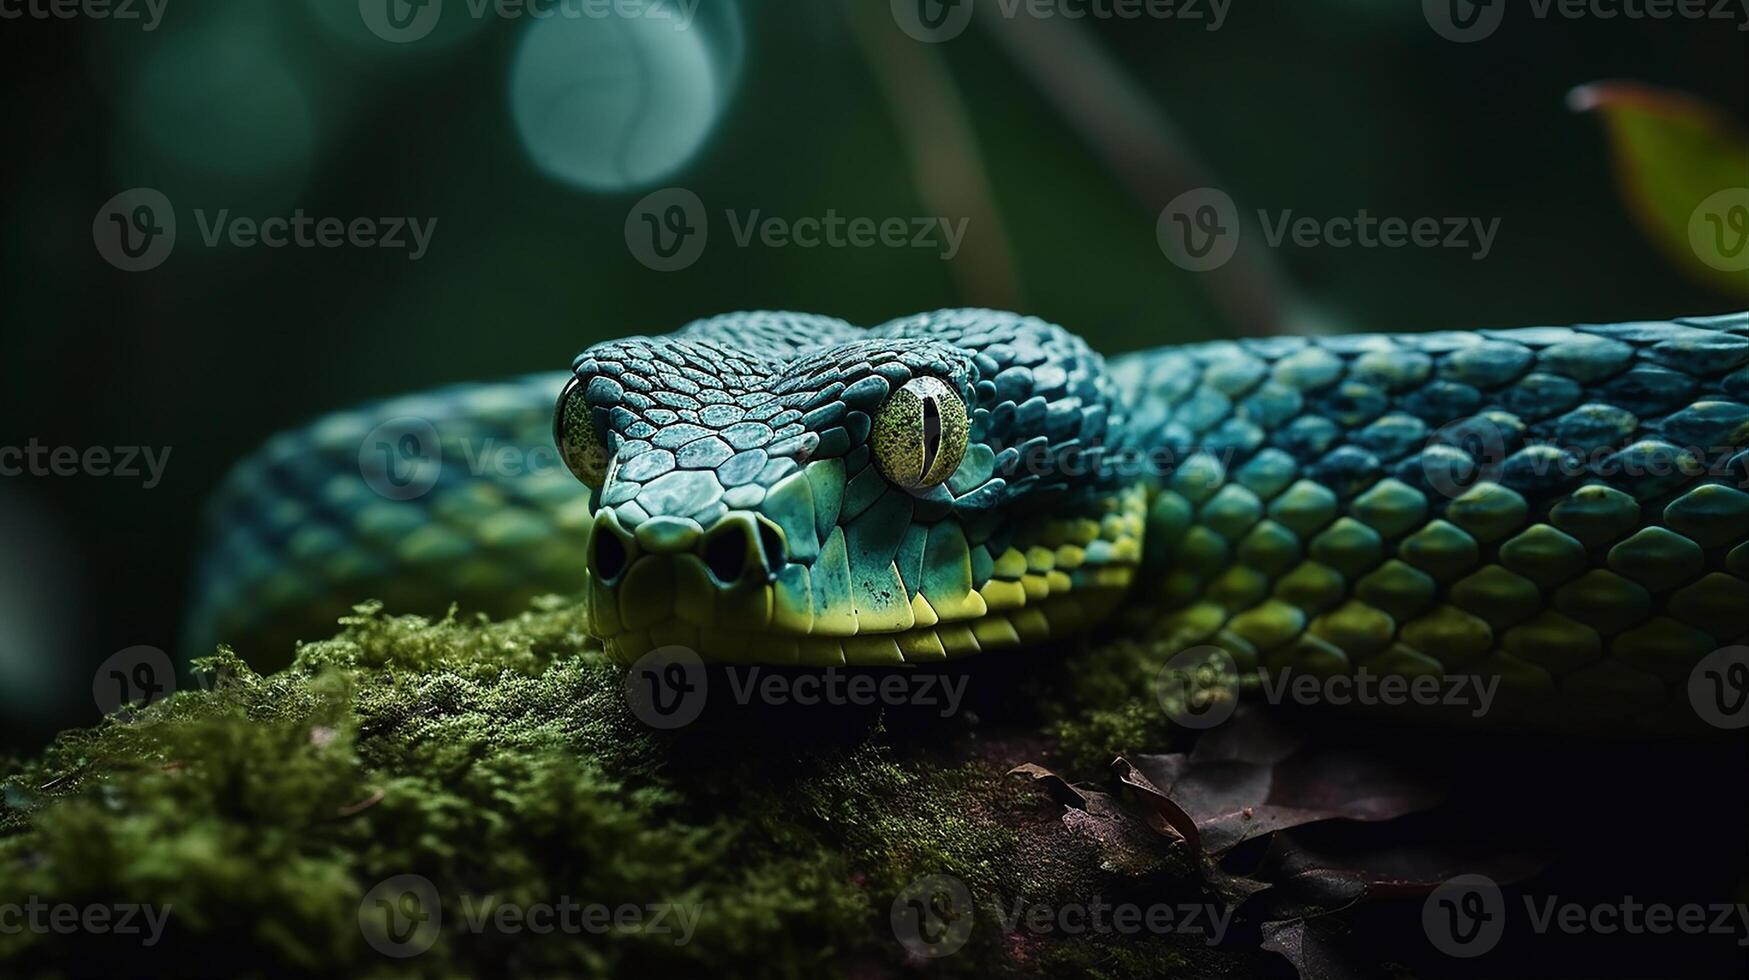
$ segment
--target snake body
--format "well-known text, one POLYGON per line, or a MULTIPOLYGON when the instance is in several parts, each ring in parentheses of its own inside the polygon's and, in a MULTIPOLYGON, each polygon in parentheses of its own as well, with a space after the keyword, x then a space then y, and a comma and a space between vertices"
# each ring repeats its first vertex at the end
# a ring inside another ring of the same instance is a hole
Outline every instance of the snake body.
POLYGON ((627 665, 654 648, 681 644, 708 661, 827 666, 924 663, 1037 643, 1089 629, 1121 607, 1154 609, 1162 643, 1221 649, 1242 669, 1496 679, 1510 718, 1622 730, 1680 727, 1694 665, 1749 631, 1749 314, 1612 325, 1220 341, 1103 358, 1072 332, 1035 318, 983 310, 944 310, 864 329, 828 317, 764 312, 713 317, 669 334, 593 345, 564 372, 453 388, 361 407, 278 437, 236 469, 214 502, 187 635, 196 650, 222 640, 267 660, 369 597, 396 611, 514 613, 543 592, 580 596, 607 655, 627 665))

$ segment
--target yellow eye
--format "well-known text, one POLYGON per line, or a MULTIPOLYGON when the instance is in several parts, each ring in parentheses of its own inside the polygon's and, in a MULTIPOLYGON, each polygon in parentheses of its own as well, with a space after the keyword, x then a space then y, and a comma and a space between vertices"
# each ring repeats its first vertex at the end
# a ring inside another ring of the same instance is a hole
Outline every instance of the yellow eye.
POLYGON ((880 410, 872 426, 871 443, 874 457, 882 473, 894 484, 913 489, 927 489, 943 482, 958 468, 968 444, 969 426, 966 407, 958 394, 939 378, 916 377, 894 393, 880 410))
POLYGON ((573 378, 560 395, 555 415, 555 442, 566 465, 577 478, 593 489, 600 489, 604 481, 609 457, 606 444, 594 417, 593 410, 585 398, 585 387, 580 379, 573 378))

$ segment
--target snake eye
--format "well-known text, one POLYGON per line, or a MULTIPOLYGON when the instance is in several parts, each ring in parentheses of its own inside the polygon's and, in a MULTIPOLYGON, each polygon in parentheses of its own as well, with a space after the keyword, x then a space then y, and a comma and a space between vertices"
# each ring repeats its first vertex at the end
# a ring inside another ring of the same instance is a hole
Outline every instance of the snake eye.
POLYGON ((560 395, 555 414, 555 442, 566 465, 577 478, 593 489, 600 489, 605 479, 609 454, 592 409, 585 397, 585 386, 581 379, 573 378, 560 395))
POLYGON ((871 441, 874 457, 882 473, 896 485, 913 489, 925 489, 944 482, 959 466, 968 444, 969 428, 966 406, 957 393, 938 378, 925 376, 912 379, 890 397, 878 413, 872 427, 871 441))

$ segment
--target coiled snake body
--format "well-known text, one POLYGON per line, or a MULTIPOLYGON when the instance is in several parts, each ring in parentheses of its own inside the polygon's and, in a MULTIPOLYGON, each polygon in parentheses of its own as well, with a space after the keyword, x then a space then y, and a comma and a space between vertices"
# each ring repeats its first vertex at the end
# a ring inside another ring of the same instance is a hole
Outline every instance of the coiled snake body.
POLYGON ((395 611, 514 613, 538 593, 581 594, 592 631, 619 663, 676 643, 711 661, 807 665, 917 664, 1035 643, 1087 629, 1124 604, 1156 608, 1165 643, 1224 649, 1240 667, 1346 674, 1497 677, 1507 717, 1624 730, 1671 727, 1689 712, 1685 688, 1697 662, 1749 634, 1749 438, 1749 314, 1655 323, 1213 342, 1104 359, 1063 327, 1009 313, 954 309, 862 329, 832 318, 765 312, 715 317, 666 336, 595 344, 562 373, 448 389, 346 411, 274 440, 235 471, 216 500, 188 632, 196 649, 221 640, 268 658, 373 596, 395 611))

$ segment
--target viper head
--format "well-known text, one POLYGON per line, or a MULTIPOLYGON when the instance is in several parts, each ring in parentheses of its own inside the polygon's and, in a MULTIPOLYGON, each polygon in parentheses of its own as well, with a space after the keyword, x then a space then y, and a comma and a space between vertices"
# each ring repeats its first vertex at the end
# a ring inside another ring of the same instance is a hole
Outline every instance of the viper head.
POLYGON ((921 315, 865 330, 828 317, 775 313, 736 314, 700 321, 666 337, 621 339, 589 348, 576 359, 556 412, 556 439, 571 470, 591 489, 594 524, 587 552, 589 625, 615 660, 628 664, 655 646, 684 645, 708 661, 830 665, 919 662, 1036 641, 1078 629, 1105 615, 1130 583, 1138 560, 1144 497, 1101 464, 1118 405, 1101 359, 1073 334, 1037 319, 977 309, 921 315))

